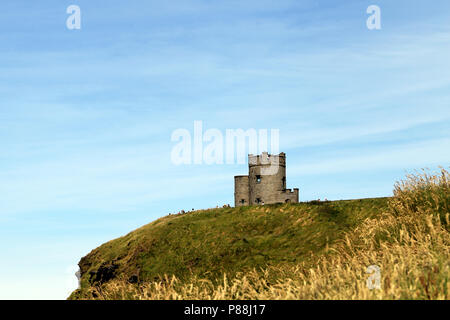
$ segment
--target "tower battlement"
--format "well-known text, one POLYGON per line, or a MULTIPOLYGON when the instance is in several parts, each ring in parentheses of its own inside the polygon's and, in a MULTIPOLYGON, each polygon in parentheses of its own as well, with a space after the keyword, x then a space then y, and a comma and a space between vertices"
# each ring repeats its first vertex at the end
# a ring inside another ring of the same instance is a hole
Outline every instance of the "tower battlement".
POLYGON ((286 157, 285 153, 281 153, 278 155, 272 155, 266 152, 264 152, 260 155, 256 155, 250 154, 248 156, 248 161, 249 167, 261 165, 271 165, 286 166, 286 157))

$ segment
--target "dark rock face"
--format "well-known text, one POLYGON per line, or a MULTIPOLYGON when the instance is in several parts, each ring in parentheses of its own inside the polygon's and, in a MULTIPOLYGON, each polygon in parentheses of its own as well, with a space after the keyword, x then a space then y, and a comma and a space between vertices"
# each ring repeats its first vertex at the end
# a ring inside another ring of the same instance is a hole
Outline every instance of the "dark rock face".
POLYGON ((137 283, 139 282, 139 278, 138 275, 132 275, 128 280, 129 283, 137 283))
POLYGON ((90 276, 89 281, 91 284, 95 284, 93 283, 101 284, 107 282, 112 279, 116 277, 116 270, 118 269, 118 265, 117 265, 113 263, 109 264, 103 264, 95 271, 88 272, 90 276))
POLYGON ((81 277, 83 277, 91 267, 92 265, 92 264, 87 257, 86 255, 85 257, 81 258, 80 262, 78 264, 80 271, 81 277))

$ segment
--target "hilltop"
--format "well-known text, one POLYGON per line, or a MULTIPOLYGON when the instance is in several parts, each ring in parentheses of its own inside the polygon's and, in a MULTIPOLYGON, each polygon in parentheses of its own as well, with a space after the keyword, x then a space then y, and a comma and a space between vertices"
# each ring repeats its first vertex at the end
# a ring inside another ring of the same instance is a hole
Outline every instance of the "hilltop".
POLYGON ((222 208, 196 211, 180 215, 168 215, 138 229, 120 238, 107 242, 81 259, 80 264, 83 285, 91 285, 109 281, 120 276, 132 282, 157 280, 165 274, 184 278, 194 275, 213 280, 223 273, 233 274, 239 271, 273 265, 284 262, 293 263, 312 260, 312 257, 342 237, 343 233, 354 227, 366 218, 374 217, 387 208, 387 198, 304 203, 232 208, 222 208))
MULTIPOLYGON (((414 276, 412 270, 418 270, 417 280, 409 279, 416 286, 426 286, 427 280, 442 283, 442 293, 448 298, 448 272, 449 268, 448 235, 448 210, 449 204, 448 179, 442 192, 439 180, 434 182, 437 187, 425 195, 406 187, 398 186, 393 198, 381 198, 288 204, 200 210, 184 214, 163 217, 124 236, 106 243, 92 251, 79 262, 82 288, 71 295, 70 299, 177 298, 280 298, 271 296, 278 289, 282 298, 339 298, 342 290, 347 290, 349 285, 364 293, 363 298, 378 293, 365 290, 365 270, 369 265, 376 264, 387 270, 395 267, 388 259, 397 261, 396 271, 391 270, 387 279, 383 278, 383 284, 391 286, 394 281, 404 281, 393 277, 404 268, 411 270, 404 277, 414 276), (311 290, 323 281, 323 288, 330 287, 323 292, 311 291, 306 295, 283 296, 287 290, 283 286, 301 280, 302 285, 294 286, 293 290, 311 290), (414 208, 406 206, 402 201, 411 201, 411 195, 422 201, 414 203, 414 208), (430 264, 435 272, 431 278, 425 272, 430 264), (227 292, 227 287, 234 284, 237 291, 233 293, 227 292), (325 295, 332 288, 337 291, 334 297, 325 295), (330 282, 343 281, 337 288, 330 282), (346 275, 358 283, 349 284, 346 275), (422 247, 417 247, 421 238, 424 242, 422 247), (431 232, 437 239, 428 239, 431 232), (192 284, 190 291, 186 291, 187 284, 192 284), (335 281, 328 279, 334 274, 335 281), (434 203, 425 203, 431 199, 434 203), (313 281, 315 276, 322 275, 313 281)), ((416 291, 419 296, 430 294, 430 289, 416 291)), ((412 286, 409 282, 401 283, 401 287, 412 286)), ((439 292, 429 298, 441 297, 439 292)), ((405 293, 394 293, 403 297, 405 293)))

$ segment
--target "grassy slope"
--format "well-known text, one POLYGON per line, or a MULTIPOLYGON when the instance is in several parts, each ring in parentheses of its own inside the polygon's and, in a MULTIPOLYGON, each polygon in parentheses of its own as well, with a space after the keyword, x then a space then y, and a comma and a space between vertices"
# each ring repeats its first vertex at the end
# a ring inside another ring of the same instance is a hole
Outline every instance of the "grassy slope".
POLYGON ((336 201, 324 203, 311 203, 268 205, 264 206, 202 210, 182 215, 172 215, 159 219, 124 236, 104 244, 90 253, 80 261, 82 276, 82 290, 74 293, 71 298, 83 297, 92 284, 118 278, 129 280, 150 281, 157 279, 165 274, 174 275, 181 279, 187 279, 192 275, 213 280, 220 279, 225 272, 231 276, 237 272, 283 263, 294 264, 301 262, 312 264, 324 253, 324 249, 343 237, 345 232, 353 230, 367 218, 375 218, 387 209, 387 198, 336 201))

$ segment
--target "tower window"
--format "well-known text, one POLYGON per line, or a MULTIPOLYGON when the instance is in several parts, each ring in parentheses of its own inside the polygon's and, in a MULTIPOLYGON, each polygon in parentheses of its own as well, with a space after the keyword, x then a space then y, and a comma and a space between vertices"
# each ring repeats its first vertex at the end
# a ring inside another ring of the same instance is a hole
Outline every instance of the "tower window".
POLYGON ((241 204, 243 204, 245 203, 245 199, 241 199, 240 203, 241 201, 241 204))
POLYGON ((256 182, 259 183, 261 182, 261 175, 256 175, 256 182))

